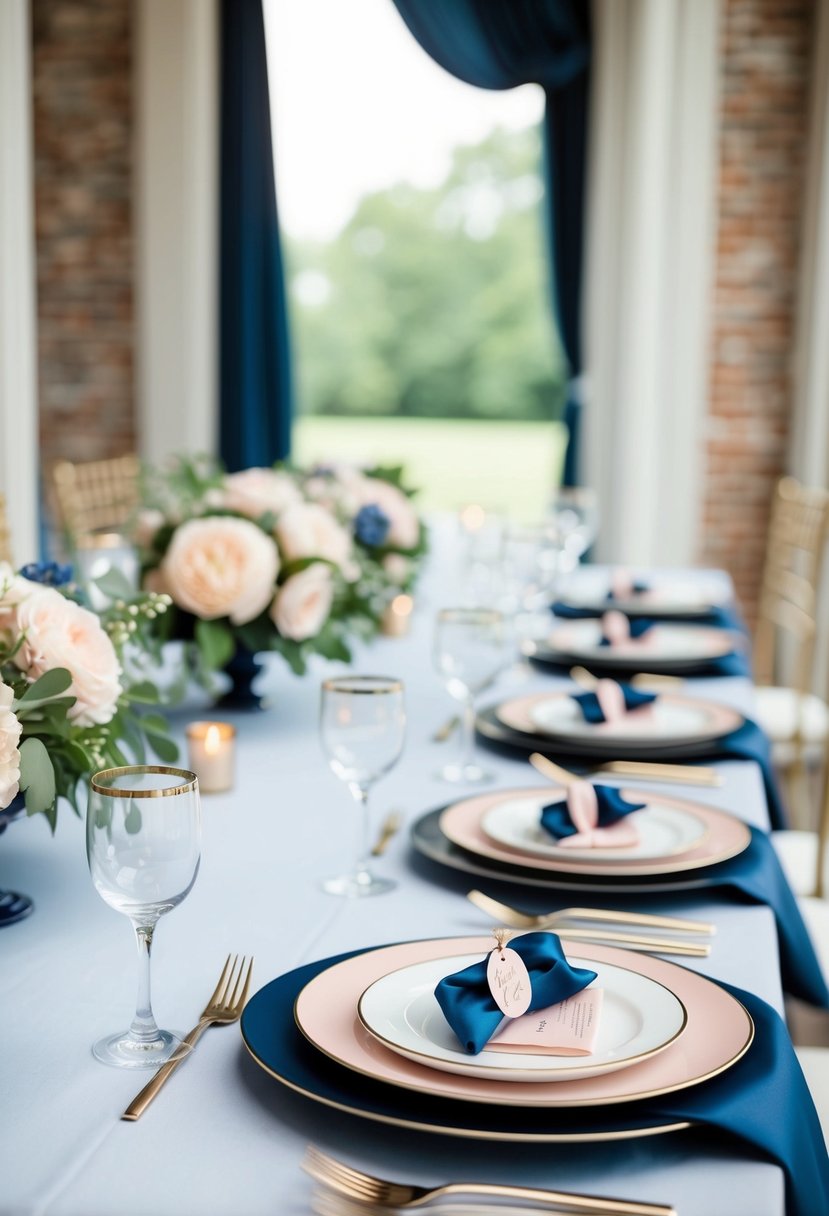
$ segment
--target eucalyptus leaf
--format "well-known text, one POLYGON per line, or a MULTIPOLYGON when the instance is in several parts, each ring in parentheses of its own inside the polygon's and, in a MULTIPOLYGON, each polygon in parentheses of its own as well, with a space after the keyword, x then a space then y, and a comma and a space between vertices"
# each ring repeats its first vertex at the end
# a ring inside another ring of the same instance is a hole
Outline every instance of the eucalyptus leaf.
POLYGON ((30 706, 33 702, 49 700, 66 692, 72 684, 72 675, 67 669, 58 667, 47 671, 30 685, 18 700, 18 705, 26 704, 30 706))
POLYGON ((130 809, 125 816, 124 823, 125 830, 129 834, 136 834, 141 831, 142 823, 141 812, 134 802, 130 809))
POLYGON ((24 791, 27 813, 31 815, 40 812, 47 812, 54 807, 56 796, 56 786, 55 771, 47 749, 41 740, 35 737, 29 737, 20 744, 20 788, 24 791))
POLYGON ((177 745, 172 739, 165 735, 160 735, 148 731, 146 734, 148 744, 151 749, 163 762, 168 764, 175 763, 179 756, 179 750, 177 745))
POLYGON ((125 696, 129 701, 147 704, 158 704, 160 700, 160 695, 154 684, 148 680, 143 680, 135 683, 125 690, 125 696))
POLYGON ((120 600, 131 601, 135 596, 135 589, 133 585, 120 569, 110 568, 106 573, 92 580, 104 595, 113 600, 120 600))
POLYGON ((215 670, 224 667, 232 657, 235 649, 235 639, 229 626, 221 620, 199 620, 195 622, 194 633, 203 663, 207 668, 215 670))

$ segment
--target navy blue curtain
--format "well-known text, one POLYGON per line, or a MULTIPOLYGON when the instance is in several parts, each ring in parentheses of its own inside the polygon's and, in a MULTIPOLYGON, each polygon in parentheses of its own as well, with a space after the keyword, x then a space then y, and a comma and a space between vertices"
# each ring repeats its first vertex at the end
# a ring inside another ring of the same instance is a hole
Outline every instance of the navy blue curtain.
POLYGON ((288 323, 276 204, 267 67, 262 0, 221 0, 220 305, 220 455, 231 472, 253 465, 268 465, 289 454, 292 394, 288 323))
POLYGON ((475 86, 503 90, 534 81, 545 89, 546 102, 545 123, 546 199, 553 303, 562 344, 569 364, 570 379, 564 417, 568 432, 563 479, 565 485, 578 484, 580 406, 579 383, 582 367, 580 324, 584 225, 584 193, 591 38, 589 0, 393 0, 408 27, 423 48, 447 71, 475 86))

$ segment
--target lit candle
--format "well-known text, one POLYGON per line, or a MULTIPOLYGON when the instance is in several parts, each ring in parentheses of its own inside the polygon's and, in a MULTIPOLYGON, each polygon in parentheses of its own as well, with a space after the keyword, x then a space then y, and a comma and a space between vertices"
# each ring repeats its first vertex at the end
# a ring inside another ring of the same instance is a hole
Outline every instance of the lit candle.
POLYGON ((191 723, 187 728, 189 767, 198 775, 200 790, 204 793, 225 791, 232 788, 234 781, 235 749, 235 727, 228 723, 202 721, 191 723))
POLYGON ((468 534, 479 532, 486 522, 487 518, 487 514, 484 508, 478 504, 470 503, 461 508, 459 515, 461 526, 464 532, 468 534))
POLYGON ((384 635, 396 637, 405 635, 409 631, 410 620, 414 605, 413 598, 405 594, 396 595, 384 612, 381 627, 384 635))

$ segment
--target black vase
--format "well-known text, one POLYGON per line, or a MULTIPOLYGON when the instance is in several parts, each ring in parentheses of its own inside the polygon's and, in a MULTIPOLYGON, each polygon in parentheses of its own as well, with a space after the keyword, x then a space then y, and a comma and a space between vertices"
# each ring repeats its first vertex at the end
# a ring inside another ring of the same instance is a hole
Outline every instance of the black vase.
MULTIPOLYGON (((32 900, 27 896, 11 891, 0 889, 0 928, 11 925, 21 920, 30 914, 34 907, 32 900)), ((4 832, 9 823, 26 812, 23 796, 19 793, 8 807, 0 811, 0 835, 4 832)))
POLYGON ((223 670, 231 677, 231 688, 216 702, 218 707, 239 711, 258 711, 266 708, 266 700, 254 691, 253 682, 263 669, 263 664, 257 660, 256 654, 237 641, 235 653, 223 670))

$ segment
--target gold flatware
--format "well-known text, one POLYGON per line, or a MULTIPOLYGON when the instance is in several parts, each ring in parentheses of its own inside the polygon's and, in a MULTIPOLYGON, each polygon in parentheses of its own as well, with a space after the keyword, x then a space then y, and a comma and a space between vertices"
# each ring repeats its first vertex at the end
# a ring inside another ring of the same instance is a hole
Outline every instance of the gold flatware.
POLYGON ((221 974, 220 979, 201 1015, 197 1024, 183 1040, 183 1045, 190 1049, 186 1053, 171 1060, 160 1068, 149 1082, 136 1096, 121 1117, 125 1121, 136 1121, 179 1065, 186 1059, 207 1027, 216 1024, 230 1024, 239 1020, 248 996, 252 976, 253 958, 248 962, 243 955, 240 963, 238 955, 233 958, 229 955, 221 974))
POLYGON ((550 780, 566 787, 584 779, 555 763, 539 753, 535 752, 529 755, 529 762, 537 771, 550 780))
MULTIPOLYGON (((385 1204, 368 1203, 351 1199, 337 1192, 316 1187, 311 1196, 311 1211, 317 1216, 387 1216, 397 1210, 385 1204)), ((507 1216, 548 1216, 552 1210, 549 1206, 543 1207, 499 1203, 495 1205, 476 1203, 473 1210, 468 1203, 438 1201, 428 1210, 436 1216, 474 1216, 507 1216)))
POLYGON ((477 890, 467 892, 467 898, 477 907, 497 921, 515 928, 530 929, 543 929, 564 925, 571 920, 586 921, 596 921, 601 923, 636 926, 693 934, 710 936, 716 934, 716 926, 711 923, 682 918, 618 910, 613 910, 585 907, 571 907, 544 914, 535 915, 522 912, 477 890))
POLYGON ((669 783, 715 786, 721 786, 724 780, 715 769, 705 766, 617 760, 607 761, 591 769, 582 778, 539 753, 530 753, 529 761, 537 771, 557 784, 567 786, 580 779, 605 775, 627 776, 669 783))
POLYGON ((451 1183, 428 1188, 382 1179, 347 1166, 313 1146, 308 1146, 302 1166, 315 1180, 340 1194, 364 1204, 386 1205, 392 1208, 410 1209, 420 1207, 444 1196, 459 1195, 499 1197, 542 1204, 549 1210, 583 1214, 587 1216, 676 1216, 675 1210, 669 1206, 649 1204, 512 1185, 489 1183, 451 1183))
POLYGON ((384 853, 393 838, 401 828, 403 821, 402 815, 397 810, 393 810, 388 813, 381 826, 375 843, 370 852, 370 856, 379 857, 384 853))
POLYGON ((593 774, 600 772, 614 775, 627 776, 669 783, 687 784, 703 786, 720 787, 724 783, 722 775, 715 769, 707 766, 619 760, 611 760, 603 763, 593 774))

